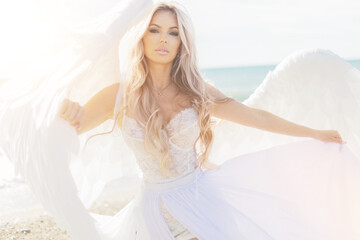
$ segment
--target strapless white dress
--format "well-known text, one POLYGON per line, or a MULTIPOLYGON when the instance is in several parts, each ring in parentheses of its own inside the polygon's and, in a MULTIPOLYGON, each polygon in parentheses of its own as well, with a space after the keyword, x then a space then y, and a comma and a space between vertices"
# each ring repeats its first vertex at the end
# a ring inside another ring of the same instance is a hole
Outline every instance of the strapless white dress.
MULTIPOLYGON (((192 108, 186 108, 178 113, 167 125, 164 131, 167 131, 169 135, 170 150, 173 162, 176 169, 170 168, 171 173, 179 177, 191 174, 196 169, 196 154, 193 148, 193 145, 200 132, 197 122, 197 112, 192 108)), ((144 147, 143 130, 139 124, 135 119, 125 116, 124 119, 122 133, 125 141, 134 152, 138 164, 143 174, 144 186, 149 186, 153 184, 158 185, 166 184, 169 180, 161 173, 159 164, 157 160, 153 158, 151 154, 147 153, 144 147)), ((161 211, 172 234, 176 239, 190 239, 194 236, 169 213, 163 203, 164 202, 160 202, 161 211)))

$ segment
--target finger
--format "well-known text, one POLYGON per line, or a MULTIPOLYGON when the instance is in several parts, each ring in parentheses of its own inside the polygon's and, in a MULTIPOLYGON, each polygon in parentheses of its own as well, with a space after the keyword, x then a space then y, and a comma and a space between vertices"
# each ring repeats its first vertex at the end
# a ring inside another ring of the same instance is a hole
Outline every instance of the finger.
POLYGON ((329 140, 330 142, 339 143, 339 138, 336 137, 338 136, 330 136, 329 140))
POLYGON ((69 123, 70 125, 75 127, 78 123, 79 125, 79 122, 78 121, 74 121, 69 123))
POLYGON ((334 138, 337 143, 341 143, 341 139, 340 138, 336 136, 335 138, 334 136, 334 138))
POLYGON ((80 130, 81 129, 81 125, 80 122, 75 125, 76 130, 80 130))
POLYGON ((64 116, 65 120, 69 120, 73 110, 73 104, 71 103, 70 102, 64 114, 64 116))
POLYGON ((63 101, 59 112, 61 116, 62 115, 63 116, 66 111, 66 108, 67 110, 69 104, 69 100, 68 99, 64 99, 63 101))
POLYGON ((344 142, 344 141, 340 135, 338 136, 337 136, 339 140, 339 141, 342 145, 344 142))
POLYGON ((71 113, 69 117, 70 122, 76 120, 76 116, 78 113, 78 112, 80 109, 77 103, 74 103, 72 109, 71 113))
POLYGON ((75 125, 79 123, 82 117, 84 111, 85 110, 81 107, 77 113, 75 117, 71 123, 71 125, 75 125))
POLYGON ((78 122, 79 122, 82 116, 83 112, 83 108, 79 108, 79 109, 76 114, 73 120, 72 121, 73 123, 78 122))
POLYGON ((82 119, 84 112, 84 107, 81 107, 79 112, 77 116, 77 120, 80 121, 82 119))

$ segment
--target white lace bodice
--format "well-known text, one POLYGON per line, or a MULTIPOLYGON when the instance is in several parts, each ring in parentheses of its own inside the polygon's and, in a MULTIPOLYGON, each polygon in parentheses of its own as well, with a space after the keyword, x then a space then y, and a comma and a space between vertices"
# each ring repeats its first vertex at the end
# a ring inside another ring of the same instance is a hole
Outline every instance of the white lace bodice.
MULTIPOLYGON (((170 178, 178 177, 194 170, 196 162, 196 153, 194 147, 194 143, 199 135, 200 131, 198 124, 198 114, 194 108, 190 107, 191 108, 186 108, 178 113, 172 118, 163 131, 168 131, 170 152, 176 170, 172 167, 170 167, 170 172, 174 175, 170 178)), ((144 181, 153 182, 157 182, 170 179, 161 172, 159 161, 153 157, 150 153, 145 150, 144 143, 144 135, 143 130, 136 120, 125 115, 123 121, 123 125, 122 129, 123 137, 128 146, 132 149, 136 157, 139 166, 143 174, 144 181)))

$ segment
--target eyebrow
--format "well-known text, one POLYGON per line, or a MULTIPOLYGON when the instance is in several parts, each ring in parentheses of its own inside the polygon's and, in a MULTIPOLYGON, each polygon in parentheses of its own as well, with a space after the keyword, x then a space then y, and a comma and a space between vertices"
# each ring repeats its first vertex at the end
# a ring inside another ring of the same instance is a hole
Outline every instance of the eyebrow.
MULTIPOLYGON (((150 24, 150 26, 153 25, 160 28, 162 27, 156 24, 150 24)), ((172 26, 174 27, 170 27, 169 29, 173 29, 174 28, 178 29, 178 27, 176 26, 172 26)))

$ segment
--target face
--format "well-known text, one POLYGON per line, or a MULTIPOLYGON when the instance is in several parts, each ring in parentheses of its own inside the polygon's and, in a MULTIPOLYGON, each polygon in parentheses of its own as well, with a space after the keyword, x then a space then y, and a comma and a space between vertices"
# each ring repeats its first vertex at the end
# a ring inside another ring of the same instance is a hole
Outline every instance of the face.
POLYGON ((167 64, 172 63, 176 56, 178 52, 181 41, 179 34, 177 19, 172 12, 162 10, 155 13, 143 38, 144 49, 144 53, 147 60, 154 63, 167 64))

